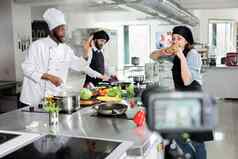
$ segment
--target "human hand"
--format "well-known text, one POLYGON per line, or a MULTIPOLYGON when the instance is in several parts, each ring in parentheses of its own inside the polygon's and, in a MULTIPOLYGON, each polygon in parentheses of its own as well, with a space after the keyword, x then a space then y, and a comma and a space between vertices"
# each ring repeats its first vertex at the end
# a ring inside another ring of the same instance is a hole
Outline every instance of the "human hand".
POLYGON ((183 49, 182 48, 178 48, 178 49, 175 53, 175 54, 180 60, 185 58, 183 51, 183 49))
POLYGON ((170 52, 165 48, 166 49, 162 49, 152 52, 152 55, 151 53, 150 58, 154 60, 158 60, 160 57, 164 57, 173 55, 175 53, 171 52, 170 52))
POLYGON ((109 81, 110 78, 106 75, 102 75, 100 78, 104 81, 109 81))
POLYGON ((87 57, 88 57, 88 55, 91 51, 94 46, 93 37, 94 36, 90 36, 84 43, 83 47, 84 51, 84 56, 87 57))
POLYGON ((62 79, 56 76, 46 73, 44 73, 42 77, 42 79, 48 80, 49 81, 57 87, 61 85, 63 81, 62 79))
POLYGON ((154 60, 158 60, 160 56, 158 52, 155 51, 150 54, 150 58, 154 60))

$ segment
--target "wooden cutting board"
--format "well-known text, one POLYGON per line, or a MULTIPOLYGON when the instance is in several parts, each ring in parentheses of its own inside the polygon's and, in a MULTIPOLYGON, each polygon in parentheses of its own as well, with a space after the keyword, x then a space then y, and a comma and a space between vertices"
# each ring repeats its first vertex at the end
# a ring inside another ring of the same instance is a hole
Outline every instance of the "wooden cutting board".
POLYGON ((91 106, 99 103, 101 102, 95 99, 91 99, 93 100, 80 100, 80 106, 91 106))
POLYGON ((120 102, 122 99, 118 97, 114 97, 104 96, 100 96, 96 98, 97 100, 105 102, 120 102))

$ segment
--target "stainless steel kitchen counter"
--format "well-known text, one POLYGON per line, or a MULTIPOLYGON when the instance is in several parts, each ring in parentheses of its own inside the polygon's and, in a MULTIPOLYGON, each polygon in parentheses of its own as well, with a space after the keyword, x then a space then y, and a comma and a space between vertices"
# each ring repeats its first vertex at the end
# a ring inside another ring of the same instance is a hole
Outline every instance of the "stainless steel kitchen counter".
POLYGON ((157 142, 158 143, 161 139, 160 137, 152 133, 145 127, 136 127, 132 120, 113 118, 104 118, 92 117, 91 114, 95 111, 90 108, 84 108, 70 115, 60 114, 60 119, 58 127, 53 129, 48 126, 48 113, 37 113, 23 112, 19 110, 0 115, 0 130, 4 130, 26 132, 31 132, 45 134, 51 134, 71 136, 75 136, 105 139, 112 140, 131 141, 134 145, 126 152, 130 156, 143 156, 147 151, 150 148, 157 142), (39 122, 37 127, 26 128, 34 121, 39 122))

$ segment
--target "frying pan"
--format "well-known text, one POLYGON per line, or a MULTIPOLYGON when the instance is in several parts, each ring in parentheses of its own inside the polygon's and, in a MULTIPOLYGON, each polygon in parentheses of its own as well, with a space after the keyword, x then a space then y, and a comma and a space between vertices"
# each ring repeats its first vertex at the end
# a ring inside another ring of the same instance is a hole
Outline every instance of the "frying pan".
POLYGON ((97 105, 93 107, 97 112, 98 114, 112 116, 116 115, 120 115, 124 114, 127 110, 128 106, 124 104, 118 103, 112 103, 108 102, 106 103, 102 103, 97 105))

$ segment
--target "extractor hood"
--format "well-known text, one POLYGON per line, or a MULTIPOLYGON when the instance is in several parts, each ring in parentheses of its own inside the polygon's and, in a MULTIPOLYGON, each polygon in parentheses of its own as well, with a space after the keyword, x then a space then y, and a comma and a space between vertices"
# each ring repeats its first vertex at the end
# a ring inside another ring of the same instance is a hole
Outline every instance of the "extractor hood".
POLYGON ((173 24, 186 24, 191 26, 195 26, 199 24, 199 19, 179 4, 180 0, 99 0, 97 1, 101 3, 99 5, 115 6, 116 5, 121 7, 122 8, 130 8, 146 13, 146 14, 151 16, 151 17, 160 19, 165 20, 173 24))

